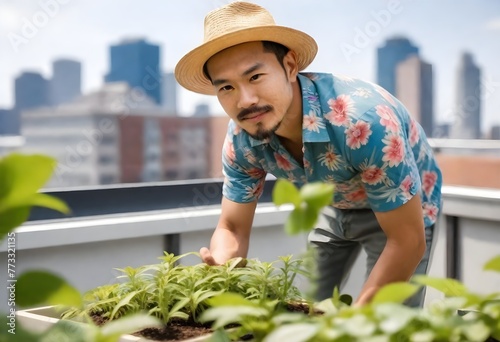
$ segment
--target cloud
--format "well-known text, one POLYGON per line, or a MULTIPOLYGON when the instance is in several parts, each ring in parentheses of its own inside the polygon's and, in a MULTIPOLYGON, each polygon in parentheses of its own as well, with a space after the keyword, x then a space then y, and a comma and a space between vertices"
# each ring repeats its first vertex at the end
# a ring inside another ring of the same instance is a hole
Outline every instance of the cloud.
POLYGON ((500 30, 500 17, 496 18, 495 18, 485 23, 484 27, 488 30, 493 30, 497 31, 500 30))

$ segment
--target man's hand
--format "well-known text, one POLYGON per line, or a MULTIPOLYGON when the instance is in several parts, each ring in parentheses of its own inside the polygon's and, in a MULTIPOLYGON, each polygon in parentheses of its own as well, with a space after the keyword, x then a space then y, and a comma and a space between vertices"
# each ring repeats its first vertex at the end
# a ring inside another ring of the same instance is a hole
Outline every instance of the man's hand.
MULTIPOLYGON (((202 259, 203 262, 210 266, 216 266, 224 264, 229 261, 236 258, 216 258, 214 257, 209 249, 203 246, 200 250, 200 255, 202 259)), ((238 267, 245 267, 247 263, 247 261, 245 258, 241 258, 240 262, 235 266, 238 267)))
POLYGON ((205 247, 202 247, 199 252, 200 254, 200 256, 203 262, 210 266, 213 266, 220 265, 220 263, 217 263, 211 253, 209 249, 205 247))
POLYGON ((231 257, 218 256, 217 258, 212 255, 212 252, 206 247, 202 247, 200 250, 200 255, 203 262, 210 266, 214 266, 221 265, 228 261, 231 257))

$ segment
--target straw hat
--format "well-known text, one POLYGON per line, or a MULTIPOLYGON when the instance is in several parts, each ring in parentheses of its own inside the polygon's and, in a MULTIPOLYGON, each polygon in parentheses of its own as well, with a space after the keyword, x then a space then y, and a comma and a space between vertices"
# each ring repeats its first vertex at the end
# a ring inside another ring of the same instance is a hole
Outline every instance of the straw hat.
POLYGON ((276 25, 272 15, 265 9, 255 4, 246 2, 236 1, 208 13, 205 18, 204 27, 204 43, 186 54, 178 63, 175 69, 175 77, 180 84, 187 89, 201 94, 216 95, 211 83, 205 76, 203 72, 203 66, 210 57, 225 49, 242 43, 256 41, 270 41, 279 43, 296 52, 299 71, 305 69, 313 60, 317 52, 317 45, 314 39, 303 32, 290 28, 276 25))

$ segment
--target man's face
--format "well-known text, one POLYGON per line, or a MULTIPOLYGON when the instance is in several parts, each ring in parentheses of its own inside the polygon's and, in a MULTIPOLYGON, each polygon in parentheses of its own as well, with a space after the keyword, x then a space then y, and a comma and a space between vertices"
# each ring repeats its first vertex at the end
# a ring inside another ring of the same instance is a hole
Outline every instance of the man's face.
POLYGON ((292 102, 293 94, 292 82, 296 81, 295 56, 289 52, 284 59, 284 69, 273 52, 265 52, 262 42, 251 42, 235 46, 222 51, 210 58, 207 64, 207 69, 215 89, 218 99, 226 113, 243 129, 256 139, 263 140, 275 132, 279 127, 292 102))

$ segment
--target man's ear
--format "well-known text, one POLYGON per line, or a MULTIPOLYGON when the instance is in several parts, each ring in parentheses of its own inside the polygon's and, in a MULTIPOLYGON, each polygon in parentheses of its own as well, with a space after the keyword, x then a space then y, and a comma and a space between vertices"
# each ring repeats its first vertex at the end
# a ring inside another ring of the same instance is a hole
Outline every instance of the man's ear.
POLYGON ((289 50, 287 54, 285 56, 283 60, 283 64, 285 69, 286 74, 288 78, 291 82, 295 81, 297 77, 298 71, 297 55, 296 55, 295 51, 291 50, 289 50))

